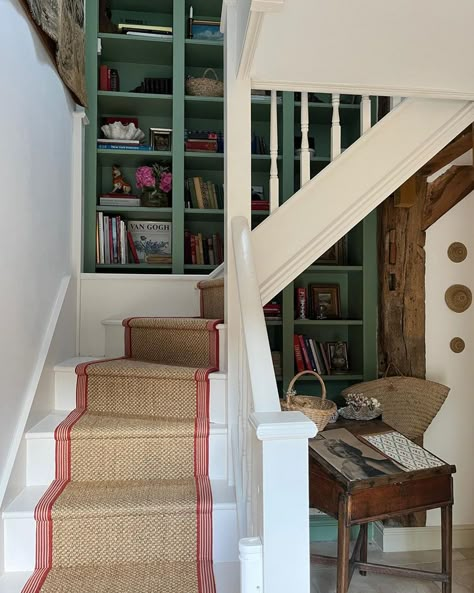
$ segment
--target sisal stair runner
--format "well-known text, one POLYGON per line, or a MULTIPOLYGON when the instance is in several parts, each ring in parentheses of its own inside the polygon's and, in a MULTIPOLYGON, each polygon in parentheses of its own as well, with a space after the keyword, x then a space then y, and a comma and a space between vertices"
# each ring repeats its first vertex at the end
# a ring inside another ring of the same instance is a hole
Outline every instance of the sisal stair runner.
POLYGON ((22 593, 215 593, 212 563, 212 496, 208 472, 209 404, 209 373, 218 367, 218 321, 200 318, 133 318, 124 321, 126 354, 124 358, 82 364, 77 367, 77 407, 56 430, 56 479, 36 507, 37 535, 36 569, 22 593))

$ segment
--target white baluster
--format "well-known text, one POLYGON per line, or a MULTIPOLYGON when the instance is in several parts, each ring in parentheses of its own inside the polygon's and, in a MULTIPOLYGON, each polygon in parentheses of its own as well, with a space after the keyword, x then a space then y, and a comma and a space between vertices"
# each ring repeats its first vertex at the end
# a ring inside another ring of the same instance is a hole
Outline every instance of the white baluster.
POLYGON ((371 128, 371 103, 369 95, 363 95, 361 99, 360 112, 360 133, 361 137, 366 131, 371 128))
POLYGON ((300 158, 300 183, 301 187, 310 180, 310 159, 308 135, 309 129, 309 119, 308 96, 308 92, 301 92, 301 130, 302 136, 300 158))
POLYGON ((332 106, 333 110, 332 115, 331 142, 331 161, 341 154, 341 135, 340 116, 339 111, 340 99, 340 95, 337 93, 332 94, 332 106))
POLYGON ((279 205, 279 187, 278 166, 277 162, 278 154, 278 132, 277 109, 277 95, 275 90, 271 90, 271 108, 270 131, 270 155, 271 159, 270 176, 270 197, 269 199, 270 213, 277 209, 279 205))

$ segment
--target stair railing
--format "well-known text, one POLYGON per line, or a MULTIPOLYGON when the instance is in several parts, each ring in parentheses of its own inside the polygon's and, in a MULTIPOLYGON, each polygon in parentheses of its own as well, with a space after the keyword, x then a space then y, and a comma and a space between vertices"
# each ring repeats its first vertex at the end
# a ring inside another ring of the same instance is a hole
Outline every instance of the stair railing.
POLYGON ((316 426, 300 412, 282 412, 252 252, 252 240, 247 218, 234 216, 231 224, 232 238, 235 256, 237 285, 241 316, 241 334, 239 386, 238 423, 231 440, 240 531, 241 591, 258 591, 264 593, 310 593, 309 569, 308 468, 308 439, 316 434, 316 426))

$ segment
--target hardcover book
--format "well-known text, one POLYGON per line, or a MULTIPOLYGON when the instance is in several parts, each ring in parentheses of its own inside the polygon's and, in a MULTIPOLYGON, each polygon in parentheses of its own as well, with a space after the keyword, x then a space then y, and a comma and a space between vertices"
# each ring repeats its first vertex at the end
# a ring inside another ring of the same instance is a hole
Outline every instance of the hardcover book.
POLYGON ((128 222, 127 229, 131 236, 140 263, 156 263, 157 259, 156 256, 163 256, 164 260, 160 258, 160 263, 171 263, 171 223, 160 221, 138 221, 132 220, 128 222))

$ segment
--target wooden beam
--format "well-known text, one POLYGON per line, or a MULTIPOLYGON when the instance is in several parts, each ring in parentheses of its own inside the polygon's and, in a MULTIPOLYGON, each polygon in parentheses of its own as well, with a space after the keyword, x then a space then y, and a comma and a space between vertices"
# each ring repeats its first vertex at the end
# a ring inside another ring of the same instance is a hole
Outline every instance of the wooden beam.
POLYGON ((474 166, 452 166, 451 168, 432 182, 428 184, 422 226, 422 230, 426 230, 453 207, 474 190, 474 166))
POLYGON ((450 164, 454 160, 466 152, 473 149, 473 140, 474 128, 472 123, 460 134, 421 168, 418 172, 420 175, 429 176, 440 170, 441 168, 450 164))
POLYGON ((394 206, 400 208, 411 208, 415 204, 417 197, 417 185, 416 176, 411 176, 394 194, 394 206))

